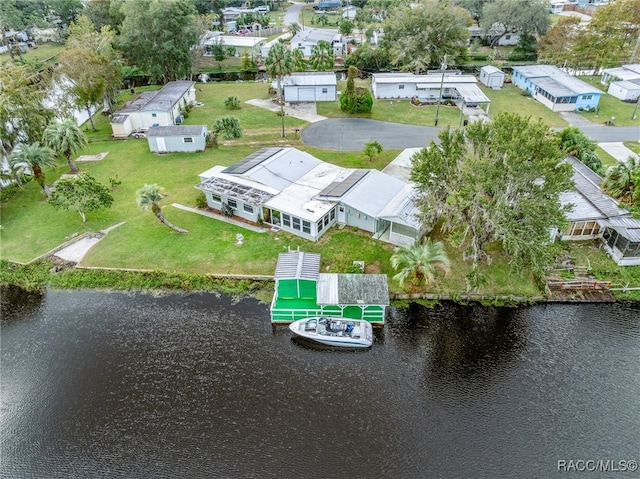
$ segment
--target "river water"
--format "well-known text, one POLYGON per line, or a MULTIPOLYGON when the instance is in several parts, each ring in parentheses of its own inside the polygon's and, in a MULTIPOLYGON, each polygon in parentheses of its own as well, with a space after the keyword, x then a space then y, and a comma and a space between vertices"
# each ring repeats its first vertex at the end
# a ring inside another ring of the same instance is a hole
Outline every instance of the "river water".
MULTIPOLYGON (((324 350, 293 340, 287 326, 270 326, 268 307, 253 300, 213 294, 162 295, 85 291, 49 291, 41 297, 2 290, 0 462, 3 478, 537 478, 577 476, 563 471, 572 466, 594 469, 597 463, 568 461, 609 461, 619 477, 640 477, 630 461, 640 460, 640 307, 606 304, 572 305, 553 304, 514 309, 444 305, 431 310, 416 306, 391 310, 386 326, 375 331, 375 344, 367 351, 324 350)), ((586 477, 611 477, 611 473, 594 471, 586 477)))

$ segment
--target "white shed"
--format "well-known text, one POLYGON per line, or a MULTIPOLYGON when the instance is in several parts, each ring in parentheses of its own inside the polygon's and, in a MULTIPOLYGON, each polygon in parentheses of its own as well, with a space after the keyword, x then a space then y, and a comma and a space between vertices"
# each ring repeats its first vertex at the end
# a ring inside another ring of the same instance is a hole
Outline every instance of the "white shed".
POLYGON ((505 73, 500 69, 494 66, 490 65, 486 65, 481 68, 480 75, 480 82, 489 87, 493 89, 501 89, 504 83, 505 73))
POLYGON ((624 101, 633 101, 637 100, 640 95, 640 84, 635 83, 630 81, 615 81, 610 83, 607 93, 611 95, 624 101))
MULTIPOLYGON (((336 101, 336 95, 337 80, 335 72, 300 72, 285 76, 282 81, 282 85, 284 92, 284 98, 286 102, 305 102, 328 101, 336 101)), ((278 84, 274 81, 274 87, 278 84)))

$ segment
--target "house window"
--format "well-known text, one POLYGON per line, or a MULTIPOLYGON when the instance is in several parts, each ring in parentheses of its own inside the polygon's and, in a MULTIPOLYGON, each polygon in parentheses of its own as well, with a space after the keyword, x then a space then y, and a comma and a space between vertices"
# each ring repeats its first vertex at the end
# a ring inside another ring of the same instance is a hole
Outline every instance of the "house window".
POLYGON ((325 227, 328 226, 330 220, 329 219, 329 215, 325 215, 324 218, 324 225, 325 227))
POLYGON ((405 85, 404 84, 400 84, 399 87, 400 90, 404 89, 405 85))
POLYGON ((310 226, 310 222, 306 221, 303 220, 302 225, 302 229, 303 233, 305 233, 310 234, 311 232, 310 226))
POLYGON ((227 203, 229 207, 233 208, 237 208, 237 204, 236 200, 231 199, 227 199, 227 203))
POLYGON ((296 217, 292 217, 292 228, 297 230, 300 231, 300 219, 296 217))
POLYGON ((318 233, 323 229, 323 225, 322 220, 319 220, 316 225, 317 227, 317 233, 318 233))
POLYGON ((221 203, 221 196, 217 194, 212 194, 212 201, 217 203, 221 203))
POLYGON ((184 137, 183 140, 184 143, 193 143, 194 140, 193 137, 184 137))
POLYGON ((330 212, 330 220, 334 220, 335 218, 335 209, 332 209, 330 212))
POLYGON ((282 222, 283 226, 290 227, 291 227, 291 219, 290 215, 286 214, 282 214, 282 222))
POLYGON ((326 88, 322 88, 322 93, 324 94, 328 93, 328 89, 326 88))
POLYGON ((512 35, 505 35, 505 40, 510 40, 511 36, 512 35))
POLYGON ((584 100, 589 100, 593 98, 593 96, 591 95, 583 95, 582 98, 584 100))
POLYGON ((152 113, 152 115, 150 115, 154 118, 158 116, 157 115, 156 113, 152 113))
POLYGON ((243 209, 245 212, 253 214, 254 212, 254 210, 252 206, 247 204, 243 204, 243 209))

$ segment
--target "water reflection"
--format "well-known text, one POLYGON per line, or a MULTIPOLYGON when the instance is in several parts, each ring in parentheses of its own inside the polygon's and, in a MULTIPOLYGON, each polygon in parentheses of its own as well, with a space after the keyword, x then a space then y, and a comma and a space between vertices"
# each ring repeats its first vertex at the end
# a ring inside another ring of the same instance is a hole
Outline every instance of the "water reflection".
POLYGON ((554 477, 558 459, 615 452, 620 457, 634 458, 640 438, 640 380, 636 371, 640 360, 640 325, 635 310, 622 305, 554 305, 517 309, 502 309, 444 304, 432 310, 419 307, 393 310, 387 326, 374 330, 375 343, 368 351, 322 351, 293 341, 287 326, 271 327, 268 306, 252 300, 212 294, 166 295, 108 293, 92 291, 50 291, 42 298, 30 298, 26 310, 3 294, 3 307, 15 320, 3 323, 1 339, 2 384, 0 434, 3 477, 31 478, 84 477, 170 478, 253 477, 355 478, 526 477, 554 477))
POLYGON ((28 292, 18 287, 9 285, 0 287, 0 319, 3 324, 6 322, 31 318, 39 311, 44 297, 44 293, 34 292, 28 292))

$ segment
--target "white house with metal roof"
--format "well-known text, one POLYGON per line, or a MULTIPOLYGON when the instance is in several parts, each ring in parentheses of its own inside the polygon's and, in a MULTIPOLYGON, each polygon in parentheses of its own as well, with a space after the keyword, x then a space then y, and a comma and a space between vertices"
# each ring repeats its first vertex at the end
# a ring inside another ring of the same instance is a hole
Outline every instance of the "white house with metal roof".
POLYGON ((529 93, 532 97, 549 108, 553 111, 573 111, 581 109, 596 109, 600 98, 604 92, 552 65, 528 65, 513 67, 512 82, 529 93))
POLYGON ((640 79, 640 64, 627 64, 614 68, 607 68, 602 71, 601 82, 603 85, 607 85, 614 81, 629 81, 634 82, 640 79))
POLYGON ((416 97, 422 102, 437 102, 439 98, 443 100, 449 99, 468 106, 486 105, 487 113, 490 104, 490 100, 477 85, 477 79, 472 75, 464 75, 446 72, 437 72, 425 75, 419 75, 408 73, 376 73, 372 75, 372 91, 375 99, 410 99, 416 97))
POLYGON ((296 35, 290 40, 290 49, 300 49, 305 57, 311 56, 314 45, 315 46, 322 40, 327 42, 332 46, 334 55, 339 56, 343 55, 345 50, 346 45, 342 34, 335 30, 311 28, 305 28, 296 33, 296 35))
POLYGON ((559 235, 561 240, 583 240, 602 239, 604 247, 618 265, 640 265, 640 220, 632 217, 629 211, 621 207, 617 201, 606 194, 600 188, 602 178, 573 156, 564 159, 573 166, 573 179, 576 190, 567 192, 561 194, 560 200, 563 205, 571 205, 571 209, 567 215, 569 226, 559 235))
POLYGON ((418 236, 419 224, 415 218, 417 210, 413 202, 413 186, 376 170, 343 168, 320 160, 295 148, 264 148, 227 168, 217 166, 199 175, 201 183, 195 187, 204 192, 209 207, 223 211, 231 209, 234 215, 256 222, 261 221, 275 228, 315 241, 333 225, 337 223, 356 227, 372 233, 374 237, 395 244, 412 244, 418 236))
POLYGON ((112 133, 115 138, 126 138, 134 131, 141 128, 147 129, 153 126, 165 126, 179 124, 182 120, 181 110, 194 103, 196 99, 195 90, 195 81, 174 81, 167 83, 161 90, 143 92, 120 108, 114 115, 111 121, 112 133))
MULTIPOLYGON (((304 102, 327 101, 335 101, 337 93, 337 78, 335 72, 299 72, 283 76, 282 85, 284 92, 284 98, 286 102, 304 102)), ((273 82, 273 87, 277 88, 277 82, 273 82)))

